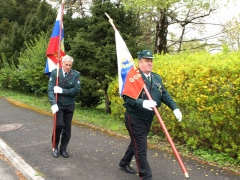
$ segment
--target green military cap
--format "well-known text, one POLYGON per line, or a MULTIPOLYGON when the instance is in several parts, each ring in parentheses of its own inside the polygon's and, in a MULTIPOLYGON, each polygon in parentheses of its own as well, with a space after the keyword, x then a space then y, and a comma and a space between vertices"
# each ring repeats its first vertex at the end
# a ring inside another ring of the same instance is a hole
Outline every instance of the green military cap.
POLYGON ((138 55, 138 59, 145 58, 152 58, 150 59, 155 58, 153 56, 153 52, 150 50, 143 50, 137 53, 138 55))

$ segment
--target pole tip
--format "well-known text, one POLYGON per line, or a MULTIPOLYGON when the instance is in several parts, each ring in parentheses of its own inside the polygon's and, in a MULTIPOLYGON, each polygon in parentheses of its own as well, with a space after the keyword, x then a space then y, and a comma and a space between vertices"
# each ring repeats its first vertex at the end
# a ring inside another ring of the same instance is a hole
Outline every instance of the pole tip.
POLYGON ((113 24, 113 21, 109 15, 105 12, 105 14, 108 18, 110 23, 113 24))
POLYGON ((105 15, 110 19, 111 19, 109 15, 105 12, 105 15))
POLYGON ((105 12, 105 14, 108 18, 110 23, 113 27, 116 32, 116 28, 113 22, 113 21, 109 15, 105 12))
POLYGON ((189 176, 187 172, 185 174, 186 179, 189 179, 189 176))

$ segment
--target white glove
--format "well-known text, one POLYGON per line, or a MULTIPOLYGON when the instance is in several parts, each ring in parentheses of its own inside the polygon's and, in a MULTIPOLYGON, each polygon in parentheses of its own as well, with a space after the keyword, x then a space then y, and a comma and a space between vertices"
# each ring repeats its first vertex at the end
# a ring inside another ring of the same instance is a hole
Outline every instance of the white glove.
POLYGON ((52 113, 54 114, 59 111, 58 105, 56 104, 55 104, 51 106, 52 113))
POLYGON ((182 114, 179 109, 175 109, 173 112, 175 116, 179 123, 180 121, 181 123, 182 118, 182 114))
POLYGON ((153 109, 157 104, 155 101, 151 100, 144 100, 143 103, 143 108, 145 108, 152 111, 153 109))
POLYGON ((62 88, 58 86, 54 86, 54 93, 60 93, 61 94, 63 90, 62 88))

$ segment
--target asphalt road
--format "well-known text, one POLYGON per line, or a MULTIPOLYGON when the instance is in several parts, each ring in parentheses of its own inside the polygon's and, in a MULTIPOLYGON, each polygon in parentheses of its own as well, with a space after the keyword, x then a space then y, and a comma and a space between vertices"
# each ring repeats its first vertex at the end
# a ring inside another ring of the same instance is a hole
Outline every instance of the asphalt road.
MULTIPOLYGON (((5 98, 0 98, 0 125, 9 124, 22 124, 21 128, 10 131, 0 131, 0 139, 9 146, 10 150, 7 148, 3 149, 3 153, 7 153, 12 150, 17 155, 13 155, 12 161, 18 157, 23 160, 15 167, 21 171, 29 171, 35 174, 35 178, 50 180, 136 180, 140 179, 137 174, 128 174, 119 168, 118 164, 129 143, 129 139, 108 134, 108 133, 81 125, 73 124, 72 129, 72 137, 67 150, 70 155, 69 159, 61 156, 57 158, 52 157, 51 138, 53 117, 51 116, 16 106, 10 103, 5 98)), ((174 155, 171 153, 154 149, 148 149, 148 159, 153 175, 153 180, 184 180, 185 177, 174 155)), ((193 159, 182 157, 182 158, 191 180, 240 180, 240 175, 234 174, 226 170, 197 161, 193 159)), ((133 159, 132 166, 136 171, 136 164, 133 159)), ((35 179, 32 177, 26 177, 29 179, 35 179)), ((29 176, 26 172, 22 173, 29 176)))

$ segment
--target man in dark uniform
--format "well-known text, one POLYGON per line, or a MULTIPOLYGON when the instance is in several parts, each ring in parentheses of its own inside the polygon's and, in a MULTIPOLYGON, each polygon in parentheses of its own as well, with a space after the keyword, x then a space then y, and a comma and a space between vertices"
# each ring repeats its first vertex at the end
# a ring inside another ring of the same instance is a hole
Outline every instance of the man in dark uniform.
POLYGON ((53 70, 50 77, 48 87, 48 94, 49 100, 51 104, 51 109, 54 115, 56 112, 56 118, 57 116, 56 127, 55 149, 53 152, 53 156, 57 158, 59 156, 58 147, 60 141, 60 154, 64 157, 68 159, 69 155, 66 150, 68 144, 70 140, 71 134, 71 124, 74 111, 75 107, 75 96, 79 93, 80 89, 80 83, 79 76, 80 78, 80 73, 76 71, 71 69, 72 67, 73 59, 70 55, 65 55, 62 59, 62 68, 59 69, 59 79, 57 87, 56 84, 56 78, 57 70, 53 70), (58 98, 56 103, 55 93, 58 93, 58 98))
POLYGON ((126 108, 125 117, 125 125, 130 135, 131 141, 125 153, 124 157, 120 160, 119 166, 128 173, 135 174, 135 172, 130 166, 131 161, 133 156, 135 155, 136 162, 140 179, 143 180, 152 180, 152 175, 151 170, 149 164, 147 160, 147 136, 150 130, 151 125, 154 115, 153 107, 160 107, 161 103, 162 102, 172 109, 175 116, 178 120, 180 122, 182 118, 182 114, 174 101, 166 90, 163 84, 160 76, 152 72, 152 65, 153 55, 152 51, 148 50, 144 50, 139 52, 138 53, 138 62, 139 68, 141 75, 150 94, 153 100, 148 100, 146 93, 142 90, 139 96, 136 100, 132 98, 125 95, 123 96, 124 102, 124 107, 126 108))

